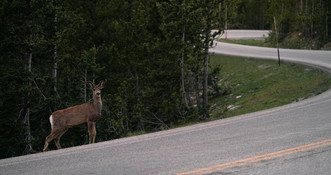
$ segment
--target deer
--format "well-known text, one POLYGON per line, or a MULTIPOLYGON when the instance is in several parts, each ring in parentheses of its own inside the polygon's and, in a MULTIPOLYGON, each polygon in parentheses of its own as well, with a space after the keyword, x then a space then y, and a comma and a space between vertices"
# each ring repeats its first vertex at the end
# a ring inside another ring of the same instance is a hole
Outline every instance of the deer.
POLYGON ((50 142, 54 139, 57 149, 61 149, 60 140, 62 136, 69 128, 83 124, 87 123, 88 127, 89 139, 89 144, 95 143, 96 134, 96 130, 95 126, 96 122, 101 116, 102 105, 101 94, 101 89, 105 88, 106 80, 104 81, 100 81, 98 85, 94 85, 93 83, 87 81, 87 84, 93 92, 93 99, 89 102, 64 109, 53 112, 50 116, 49 119, 51 126, 51 132, 46 138, 46 139, 43 151, 47 151, 50 142))

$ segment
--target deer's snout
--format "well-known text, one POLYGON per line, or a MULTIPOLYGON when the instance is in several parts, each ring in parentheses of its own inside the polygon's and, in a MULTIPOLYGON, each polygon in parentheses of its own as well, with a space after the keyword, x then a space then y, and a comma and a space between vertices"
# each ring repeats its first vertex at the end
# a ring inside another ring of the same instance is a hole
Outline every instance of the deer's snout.
POLYGON ((96 94, 97 96, 101 96, 99 95, 102 93, 98 92, 96 94))

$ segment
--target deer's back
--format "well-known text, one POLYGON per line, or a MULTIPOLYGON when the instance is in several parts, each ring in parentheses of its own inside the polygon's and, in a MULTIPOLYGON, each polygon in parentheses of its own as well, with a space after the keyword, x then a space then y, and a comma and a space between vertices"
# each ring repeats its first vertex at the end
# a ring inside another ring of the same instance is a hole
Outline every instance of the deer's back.
POLYGON ((88 121, 87 120, 89 113, 89 105, 90 104, 87 103, 83 104, 71 107, 53 112, 52 114, 54 126, 64 126, 69 127, 79 125, 84 123, 88 121))

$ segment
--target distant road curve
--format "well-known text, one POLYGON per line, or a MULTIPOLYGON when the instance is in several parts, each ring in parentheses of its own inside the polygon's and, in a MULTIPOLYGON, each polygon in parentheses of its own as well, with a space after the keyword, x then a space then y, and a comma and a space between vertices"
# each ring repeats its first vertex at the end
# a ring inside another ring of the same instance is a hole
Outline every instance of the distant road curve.
MULTIPOLYGON (((236 56, 256 58, 278 60, 277 52, 276 48, 258 47, 233 44, 220 42, 215 41, 215 46, 209 50, 211 53, 225 55, 236 56)), ((285 49, 280 49, 280 56, 281 60, 286 61, 295 62, 325 69, 326 70, 331 67, 331 51, 325 51, 307 50, 285 49)))
POLYGON ((264 39, 268 37, 270 32, 272 31, 268 30, 225 30, 223 34, 217 37, 219 39, 254 39, 264 39))

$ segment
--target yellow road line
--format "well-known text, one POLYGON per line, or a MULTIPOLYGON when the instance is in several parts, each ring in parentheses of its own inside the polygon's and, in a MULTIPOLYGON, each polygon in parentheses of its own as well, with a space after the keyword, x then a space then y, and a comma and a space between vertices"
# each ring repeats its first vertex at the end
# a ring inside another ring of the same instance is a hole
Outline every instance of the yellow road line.
POLYGON ((261 155, 248 158, 235 161, 221 164, 205 168, 195 170, 178 174, 179 175, 187 175, 206 174, 211 173, 219 171, 230 168, 237 167, 254 163, 259 162, 264 160, 268 160, 293 154, 301 152, 331 145, 331 139, 327 139, 322 141, 309 144, 296 147, 283 150, 271 153, 261 155))

